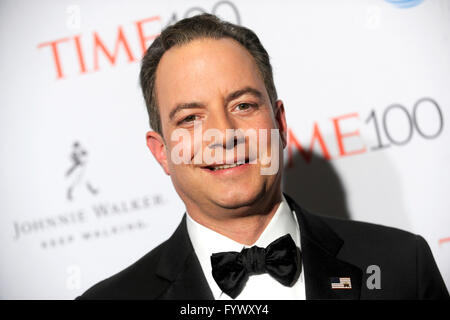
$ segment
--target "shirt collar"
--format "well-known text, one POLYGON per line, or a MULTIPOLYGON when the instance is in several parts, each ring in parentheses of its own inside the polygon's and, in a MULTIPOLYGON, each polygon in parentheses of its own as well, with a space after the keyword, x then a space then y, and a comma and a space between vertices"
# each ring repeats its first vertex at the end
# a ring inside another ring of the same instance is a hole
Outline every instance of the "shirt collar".
POLYGON ((250 247, 254 245, 265 248, 272 242, 282 236, 290 234, 297 247, 301 248, 300 239, 300 231, 295 213, 291 210, 283 194, 282 200, 278 208, 271 220, 254 244, 247 246, 233 240, 206 227, 200 224, 190 217, 188 211, 186 220, 188 233, 195 252, 198 258, 206 278, 215 297, 221 292, 214 280, 211 273, 212 268, 210 258, 213 253, 219 252, 234 251, 239 252, 245 247, 250 247))

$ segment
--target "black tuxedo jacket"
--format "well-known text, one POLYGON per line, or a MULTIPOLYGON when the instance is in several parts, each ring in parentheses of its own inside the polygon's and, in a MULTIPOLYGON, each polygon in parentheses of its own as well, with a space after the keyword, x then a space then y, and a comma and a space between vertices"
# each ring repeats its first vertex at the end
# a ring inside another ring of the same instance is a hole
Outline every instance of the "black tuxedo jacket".
MULTIPOLYGON (((307 299, 448 299, 449 295, 426 241, 420 236, 396 229, 373 224, 323 217, 309 213, 285 195, 289 205, 296 213, 301 235, 301 249, 307 299), (366 283, 373 271, 367 269, 371 264, 380 267, 380 289, 370 289, 366 283), (351 289, 332 289, 330 281, 331 277, 351 277, 351 289)), ((115 275, 95 285, 76 299, 214 299, 189 238, 186 225, 186 215, 171 237, 129 267, 115 275)))

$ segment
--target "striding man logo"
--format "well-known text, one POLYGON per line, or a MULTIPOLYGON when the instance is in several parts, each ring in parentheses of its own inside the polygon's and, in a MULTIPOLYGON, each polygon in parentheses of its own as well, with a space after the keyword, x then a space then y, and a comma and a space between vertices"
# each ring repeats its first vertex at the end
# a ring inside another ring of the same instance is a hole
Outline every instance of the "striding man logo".
POLYGON ((86 179, 85 174, 88 154, 86 150, 81 147, 80 143, 77 141, 73 143, 72 150, 70 157, 72 163, 70 167, 66 172, 65 177, 69 180, 69 184, 66 195, 67 199, 71 202, 74 198, 74 193, 76 188, 85 188, 93 195, 98 194, 98 189, 96 188, 86 179))

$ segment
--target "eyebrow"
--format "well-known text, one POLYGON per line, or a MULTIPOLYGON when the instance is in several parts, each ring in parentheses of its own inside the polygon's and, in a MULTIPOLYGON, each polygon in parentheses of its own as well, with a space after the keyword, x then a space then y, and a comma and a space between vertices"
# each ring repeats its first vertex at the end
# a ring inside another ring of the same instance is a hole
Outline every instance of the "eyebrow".
POLYGON ((176 114, 177 113, 182 110, 187 109, 205 108, 205 105, 201 103, 197 102, 192 102, 190 103, 183 103, 179 104, 170 112, 169 117, 170 121, 172 121, 176 114))
MULTIPOLYGON (((247 86, 241 89, 234 91, 227 95, 225 99, 224 98, 224 103, 227 104, 243 95, 248 94, 250 94, 254 96, 259 99, 262 99, 263 95, 260 91, 252 87, 247 86)), ((169 119, 172 121, 176 114, 180 111, 186 109, 205 108, 205 104, 198 102, 191 102, 189 103, 181 103, 179 104, 171 111, 169 115, 169 119)))
POLYGON ((262 99, 263 95, 260 91, 254 88, 250 87, 245 87, 245 88, 235 91, 227 95, 227 96, 224 101, 225 103, 226 104, 227 104, 233 100, 234 100, 245 94, 250 94, 254 96, 259 99, 262 99))

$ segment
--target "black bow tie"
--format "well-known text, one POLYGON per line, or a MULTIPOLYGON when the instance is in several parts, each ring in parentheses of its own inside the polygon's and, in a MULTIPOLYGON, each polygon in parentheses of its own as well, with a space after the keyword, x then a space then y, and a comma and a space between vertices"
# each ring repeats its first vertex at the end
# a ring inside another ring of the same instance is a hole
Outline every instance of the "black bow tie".
POLYGON ((249 248, 245 248, 240 252, 227 252, 215 253, 211 255, 212 273, 213 277, 220 288, 233 299, 237 297, 244 287, 249 275, 255 274, 268 273, 274 278, 282 284, 286 286, 292 286, 295 282, 301 272, 300 251, 296 246, 291 236, 288 234, 274 241, 266 248, 262 248, 255 246, 249 248))

